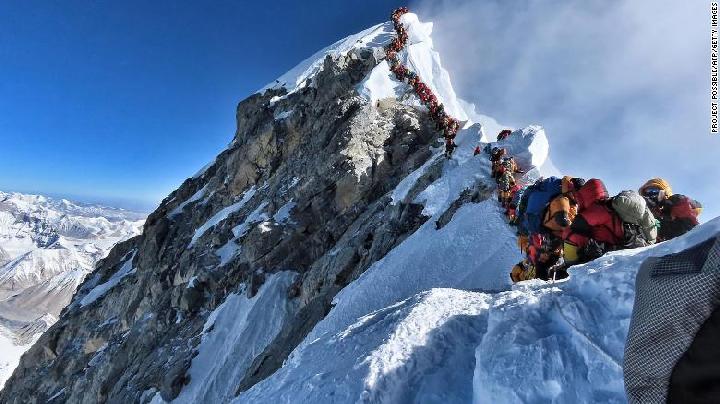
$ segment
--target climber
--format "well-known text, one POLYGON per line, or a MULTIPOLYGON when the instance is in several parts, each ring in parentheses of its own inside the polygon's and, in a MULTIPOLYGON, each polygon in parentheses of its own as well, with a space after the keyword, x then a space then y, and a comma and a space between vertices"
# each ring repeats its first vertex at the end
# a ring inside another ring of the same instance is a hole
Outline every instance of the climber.
POLYGON ((561 192, 564 194, 578 190, 585 185, 586 181, 583 178, 567 176, 562 177, 562 185, 561 192))
POLYGON ((506 215, 508 218, 510 225, 517 225, 517 219, 519 208, 520 201, 524 192, 526 191, 527 187, 521 186, 520 184, 516 184, 512 191, 512 199, 509 205, 506 210, 506 215))
POLYGON ((514 266, 511 271, 510 277, 513 283, 532 279, 535 279, 536 273, 534 266, 529 262, 527 260, 523 260, 514 266))
POLYGON ((456 119, 452 118, 448 118, 448 121, 445 130, 445 135, 444 136, 448 138, 454 138, 460 128, 460 124, 459 123, 456 119))
POLYGON ((491 152, 491 159, 490 157, 491 165, 491 176, 497 181, 503 169, 503 164, 502 166, 503 159, 507 152, 506 149, 502 148, 494 147, 491 152))
POLYGON ((535 234, 530 237, 530 241, 527 254, 528 260, 534 265, 536 273, 536 277, 542 280, 557 279, 561 279, 567 277, 567 273, 564 268, 556 273, 551 273, 551 268, 558 268, 556 264, 560 261, 563 254, 563 240, 551 234, 535 234))
POLYGON ((553 198, 548 204, 543 217, 543 226, 550 232, 557 237, 561 237, 565 229, 569 227, 577 214, 577 205, 573 204, 568 196, 561 194, 553 198))
POLYGON ((655 243, 657 238, 658 222, 647 205, 645 199, 635 191, 626 190, 611 198, 611 203, 610 207, 620 216, 623 221, 624 231, 624 239, 622 248, 633 248, 644 247, 655 243))
POLYGON ((695 200, 684 195, 678 194, 673 194, 672 189, 667 181, 660 178, 655 178, 648 181, 639 189, 639 193, 643 196, 655 217, 660 223, 658 241, 665 241, 679 236, 687 232, 699 224, 698 217, 702 211, 702 205, 695 200))
POLYGON ((505 148, 496 147, 492 147, 490 150, 490 161, 493 162, 498 162, 502 157, 506 155, 507 151, 505 148))
POLYGON ((514 186, 510 188, 509 193, 509 199, 504 207, 505 209, 505 214, 510 224, 514 224, 516 213, 516 209, 517 205, 516 204, 517 196, 520 191, 522 187, 517 182, 514 186))
POLYGON ((516 188, 515 174, 523 172, 518 167, 513 157, 504 156, 506 157, 501 158, 496 168, 496 179, 498 186, 498 199, 504 208, 508 208, 513 198, 514 194, 520 187, 516 188))
POLYGON ((542 232, 542 223, 543 215, 546 205, 555 197, 561 193, 562 189, 562 180, 556 177, 551 177, 544 179, 540 179, 526 189, 518 205, 518 230, 521 235, 530 235, 542 232))
POLYGON ((507 209, 512 199, 512 189, 515 187, 516 183, 513 173, 510 168, 504 168, 502 172, 497 179, 498 189, 498 200, 501 204, 502 207, 507 209))
POLYGON ((563 243, 562 239, 549 234, 535 234, 527 240, 528 242, 525 248, 526 257, 522 262, 515 265, 511 271, 511 280, 515 282, 538 278, 545 281, 552 279, 556 280, 566 278, 568 275, 563 264, 562 257, 563 243))
POLYGON ((497 141, 499 141, 503 140, 509 136, 512 132, 510 129, 505 129, 501 131, 500 131, 498 135, 497 136, 497 141))
POLYGON ((576 191, 568 193, 569 197, 576 202, 578 213, 571 225, 563 231, 564 247, 564 259, 567 266, 590 261, 603 255, 607 252, 620 248, 624 245, 624 230, 623 221, 620 217, 611 207, 608 193, 602 181, 595 179, 589 179, 585 185, 576 191))
POLYGON ((447 138, 445 144, 445 156, 447 159, 451 159, 453 153, 456 148, 458 147, 453 138, 447 138))

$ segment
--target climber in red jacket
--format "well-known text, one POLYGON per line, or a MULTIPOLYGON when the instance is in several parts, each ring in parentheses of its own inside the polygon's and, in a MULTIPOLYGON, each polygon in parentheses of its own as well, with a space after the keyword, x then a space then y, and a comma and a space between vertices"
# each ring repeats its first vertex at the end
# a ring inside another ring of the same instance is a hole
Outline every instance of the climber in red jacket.
POLYGON ((454 151, 458 146, 455 143, 453 138, 447 138, 445 144, 445 157, 449 159, 451 158, 454 151))
POLYGON ((503 129, 497 136, 497 141, 500 141, 505 139, 513 132, 509 129, 503 129))
POLYGON ((698 217, 702 211, 702 205, 697 201, 684 195, 678 194, 673 194, 672 188, 668 182, 661 178, 653 178, 645 183, 638 191, 645 199, 654 216, 660 221, 660 225, 658 235, 658 241, 668 240, 679 236, 687 232, 699 224, 698 217))
POLYGON ((571 265, 588 261, 602 256, 605 252, 613 250, 623 245, 624 233, 623 222, 619 215, 613 211, 609 204, 609 196, 606 188, 600 179, 589 179, 580 189, 568 193, 570 199, 577 204, 578 213, 570 227, 564 230, 563 234, 564 246, 564 259, 566 264, 571 265))

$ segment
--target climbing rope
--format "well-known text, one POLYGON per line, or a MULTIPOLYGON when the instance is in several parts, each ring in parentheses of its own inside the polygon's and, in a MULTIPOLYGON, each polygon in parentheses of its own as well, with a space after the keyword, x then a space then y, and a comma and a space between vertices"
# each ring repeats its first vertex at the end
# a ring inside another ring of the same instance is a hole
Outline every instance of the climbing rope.
POLYGON ((454 150, 457 146, 454 140, 460 127, 460 123, 458 119, 452 117, 446 113, 443 104, 438 102, 437 98, 430 88, 416 73, 411 71, 399 61, 398 53, 404 49, 407 43, 408 37, 408 33, 404 26, 399 19, 410 10, 406 7, 396 9, 392 12, 391 17, 396 32, 396 36, 385 48, 386 57, 390 66, 390 70, 394 73, 397 79, 401 81, 406 82, 411 86, 423 105, 428 108, 430 117, 436 125, 437 130, 441 131, 445 140, 445 154, 447 158, 451 157, 454 150))

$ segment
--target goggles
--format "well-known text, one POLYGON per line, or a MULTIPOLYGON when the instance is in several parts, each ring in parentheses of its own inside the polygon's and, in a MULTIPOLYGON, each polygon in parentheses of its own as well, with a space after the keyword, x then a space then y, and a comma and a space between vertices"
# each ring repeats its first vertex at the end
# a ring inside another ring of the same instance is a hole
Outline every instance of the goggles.
POLYGON ((643 190, 643 194, 642 195, 647 198, 656 199, 657 199, 661 191, 658 187, 648 187, 643 190))

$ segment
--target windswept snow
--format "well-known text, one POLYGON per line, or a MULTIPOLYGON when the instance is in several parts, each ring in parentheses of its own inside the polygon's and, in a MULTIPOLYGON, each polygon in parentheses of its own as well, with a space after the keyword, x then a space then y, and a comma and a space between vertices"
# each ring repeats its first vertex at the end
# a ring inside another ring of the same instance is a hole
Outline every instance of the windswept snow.
POLYGON ((282 272, 270 275, 258 292, 253 298, 247 298, 244 292, 230 295, 209 317, 203 330, 202 340, 198 348, 198 354, 193 360, 189 371, 190 383, 173 402, 178 403, 218 403, 227 402, 233 398, 238 384, 255 357, 260 354, 277 335, 293 310, 293 303, 286 299, 287 290, 297 275, 291 272, 282 272))
POLYGON ((292 223, 290 217, 292 210, 296 207, 297 203, 290 201, 284 205, 277 211, 273 217, 273 220, 278 223, 283 224, 292 223))
POLYGON ((409 89, 407 85, 394 79, 394 74, 390 71, 390 67, 386 61, 383 61, 371 71, 364 81, 360 83, 357 90, 359 94, 367 99, 372 103, 376 103, 379 99, 392 98, 397 99, 409 89))
POLYGON ((270 217, 262 211, 267 207, 268 203, 263 201, 256 209, 247 216, 243 223, 233 228, 232 231, 235 237, 242 237, 246 235, 248 231, 250 231, 253 225, 265 221, 270 217))
POLYGON ((173 218, 174 217, 182 213, 185 207, 190 204, 195 202, 205 197, 207 190, 207 185, 199 190, 189 198, 183 202, 170 212, 169 217, 173 218))
POLYGON ((289 118, 294 112, 294 110, 289 110, 280 112, 276 112, 274 115, 274 119, 277 121, 280 121, 289 118))
POLYGON ((283 75, 273 82, 262 88, 259 92, 263 92, 270 89, 286 88, 288 94, 283 97, 278 97, 275 102, 300 89, 304 88, 308 83, 318 72, 322 70, 323 63, 326 56, 336 57, 347 54, 351 50, 359 48, 372 48, 381 47, 387 44, 393 38, 394 30, 391 23, 383 23, 367 29, 357 34, 349 36, 323 49, 311 56, 283 75))
POLYGON ((200 237, 202 237, 205 233, 216 225, 225 220, 232 214, 242 209, 255 194, 257 189, 253 186, 243 194, 241 200, 233 204, 222 209, 206 221, 204 224, 197 228, 188 247, 192 247, 200 237))
POLYGON ((400 21, 406 27, 409 37, 406 48, 398 56, 401 62, 420 77, 431 89, 438 99, 445 107, 445 111, 453 117, 465 122, 469 117, 460 103, 452 86, 449 74, 442 66, 439 54, 434 50, 431 36, 433 27, 431 22, 424 23, 419 21, 417 15, 412 13, 407 13, 401 17, 400 21))
POLYGON ((83 307, 93 303, 122 281, 126 277, 135 273, 136 271, 132 264, 136 252, 133 252, 124 262, 120 269, 105 282, 96 286, 88 292, 88 294, 84 296, 80 302, 80 306, 83 307))

